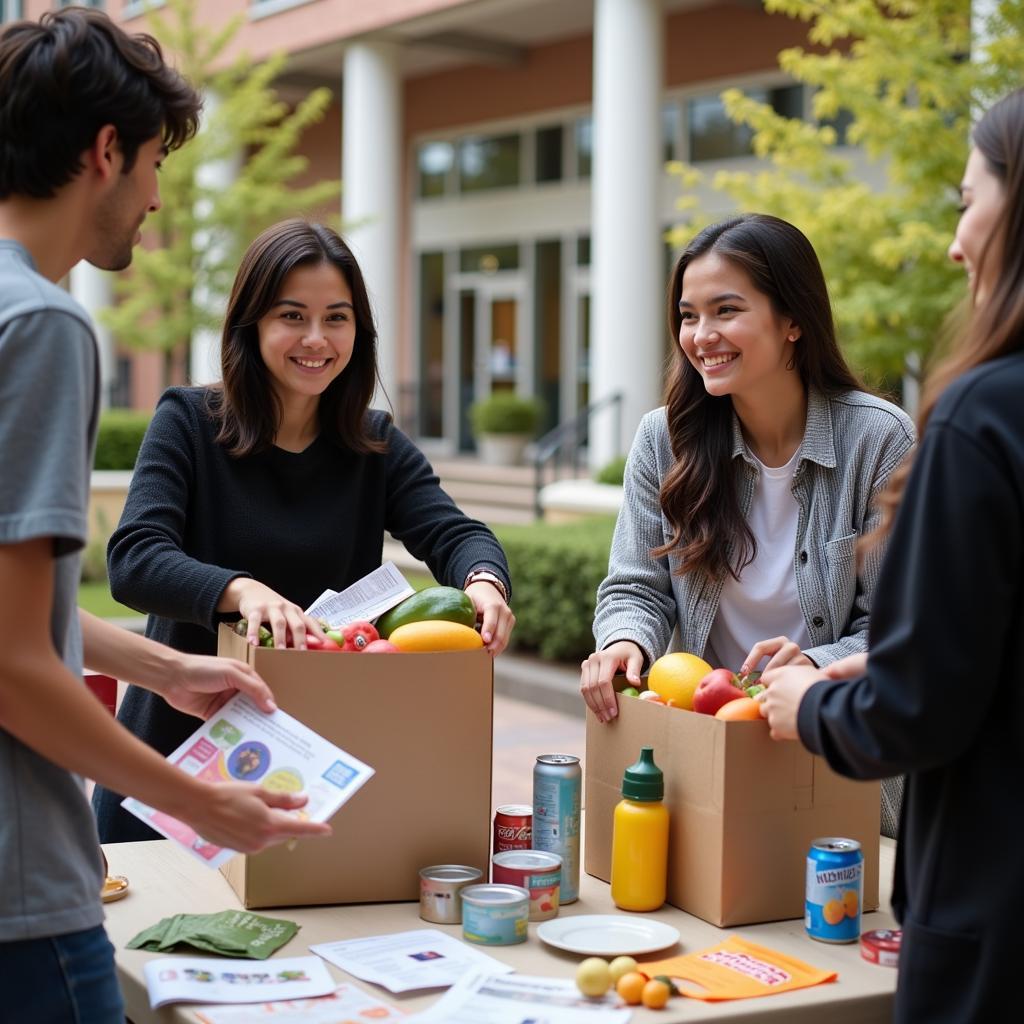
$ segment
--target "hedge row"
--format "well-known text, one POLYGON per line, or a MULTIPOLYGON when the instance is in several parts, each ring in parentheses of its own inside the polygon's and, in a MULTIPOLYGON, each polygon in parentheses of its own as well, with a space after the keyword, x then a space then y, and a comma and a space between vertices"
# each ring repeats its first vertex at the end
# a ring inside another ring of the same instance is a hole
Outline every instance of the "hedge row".
POLYGON ((133 469, 140 445, 151 418, 151 413, 124 409, 110 409, 101 414, 98 430, 94 468, 98 470, 129 470, 133 469))
POLYGON ((513 584, 512 607, 517 617, 511 646, 537 651, 542 657, 554 660, 579 661, 594 650, 592 629, 597 587, 607 574, 608 560, 615 520, 611 517, 596 517, 573 523, 494 527, 507 555, 513 584))

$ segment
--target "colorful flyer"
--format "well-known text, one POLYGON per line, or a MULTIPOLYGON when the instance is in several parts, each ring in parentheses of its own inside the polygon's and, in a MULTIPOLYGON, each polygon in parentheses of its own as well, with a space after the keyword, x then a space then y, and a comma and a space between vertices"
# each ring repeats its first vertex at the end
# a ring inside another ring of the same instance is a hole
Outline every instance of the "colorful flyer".
MULTIPOLYGON (((302 819, 325 822, 374 774, 374 769, 335 746, 280 709, 265 715, 242 693, 232 698, 167 758, 189 775, 212 782, 243 781, 256 783, 272 791, 308 794, 308 804, 293 814, 302 819)), ((175 841, 208 866, 217 868, 236 853, 204 840, 187 824, 129 797, 121 805, 165 837, 175 841)))

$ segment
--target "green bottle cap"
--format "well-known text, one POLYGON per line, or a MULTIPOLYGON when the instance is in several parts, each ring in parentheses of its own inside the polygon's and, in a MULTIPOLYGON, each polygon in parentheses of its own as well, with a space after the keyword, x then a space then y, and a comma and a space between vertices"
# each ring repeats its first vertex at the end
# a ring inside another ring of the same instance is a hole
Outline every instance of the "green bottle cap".
POLYGON ((622 785, 622 796, 627 799, 645 802, 662 801, 664 794, 664 780, 662 771, 653 761, 653 747, 643 747, 638 761, 625 770, 622 785))

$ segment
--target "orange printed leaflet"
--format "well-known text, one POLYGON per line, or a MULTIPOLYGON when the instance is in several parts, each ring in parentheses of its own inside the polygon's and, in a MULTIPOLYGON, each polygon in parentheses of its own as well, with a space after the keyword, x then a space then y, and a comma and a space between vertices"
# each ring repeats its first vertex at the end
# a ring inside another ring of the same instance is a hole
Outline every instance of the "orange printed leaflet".
POLYGON ((718 1001, 756 997, 799 989, 835 980, 838 973, 820 970, 787 955, 747 941, 737 936, 731 936, 722 943, 703 951, 650 963, 640 963, 640 969, 651 976, 663 974, 672 978, 683 995, 707 1001, 718 1001), (692 987, 688 982, 701 987, 692 987))

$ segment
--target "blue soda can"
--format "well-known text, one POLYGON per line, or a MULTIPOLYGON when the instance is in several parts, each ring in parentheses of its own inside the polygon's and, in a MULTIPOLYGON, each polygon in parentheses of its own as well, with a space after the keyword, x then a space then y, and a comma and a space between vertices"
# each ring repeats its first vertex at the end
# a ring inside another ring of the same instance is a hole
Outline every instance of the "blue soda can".
POLYGON ((562 859, 559 899, 560 906, 575 901, 579 894, 581 811, 581 770, 578 756, 565 754, 538 755, 533 774, 533 803, 532 848, 558 854, 562 859))
POLYGON ((837 943, 857 942, 860 933, 863 879, 863 857, 859 841, 837 837, 826 837, 813 840, 807 857, 805 911, 805 928, 811 938, 821 941, 837 943))

